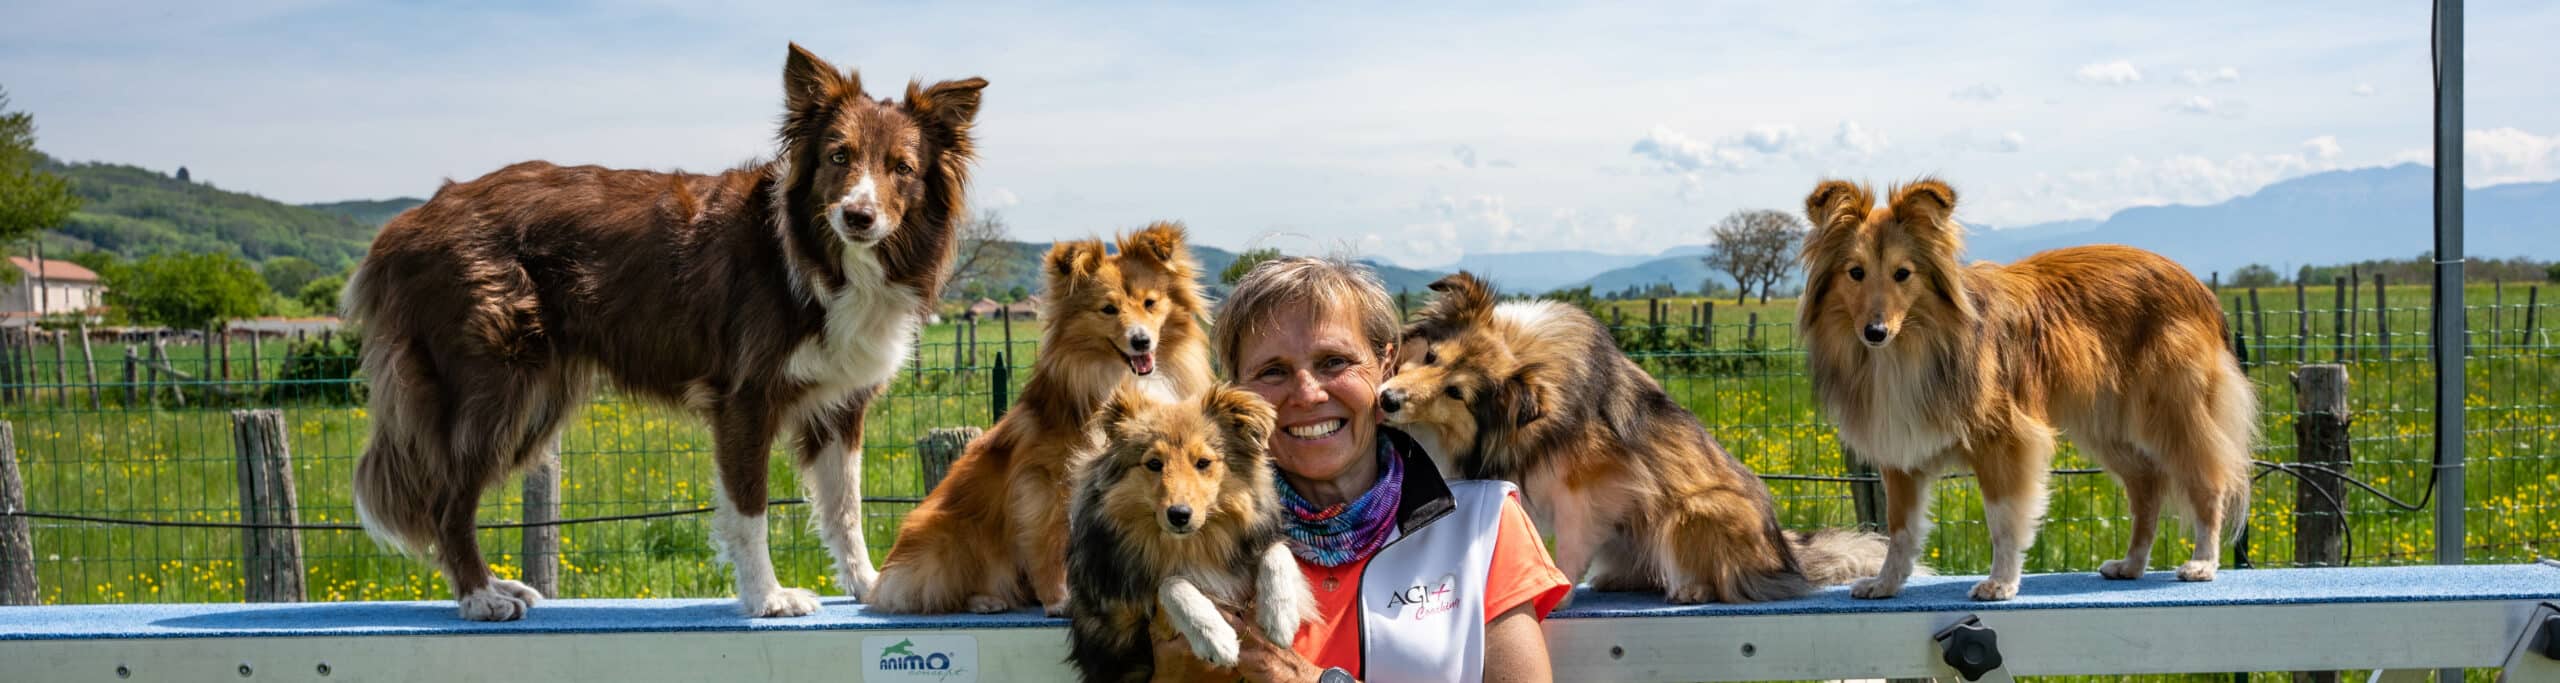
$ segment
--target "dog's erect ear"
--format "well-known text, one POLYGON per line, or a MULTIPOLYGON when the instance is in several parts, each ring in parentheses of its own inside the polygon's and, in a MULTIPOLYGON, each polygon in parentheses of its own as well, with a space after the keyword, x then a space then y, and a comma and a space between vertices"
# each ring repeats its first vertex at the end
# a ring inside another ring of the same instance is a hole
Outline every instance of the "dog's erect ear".
POLYGON ((1529 381, 1530 375, 1541 370, 1541 366, 1535 363, 1522 366, 1505 379, 1499 391, 1500 402, 1504 415, 1511 421, 1514 428, 1524 427, 1542 418, 1544 411, 1529 381))
POLYGON ((1156 222, 1143 229, 1125 236, 1118 243, 1119 252, 1125 256, 1134 256, 1180 274, 1187 275, 1182 258, 1184 254, 1183 245, 1187 236, 1185 227, 1177 222, 1156 222))
POLYGON ((1490 285, 1467 271, 1463 270, 1430 283, 1427 287, 1438 294, 1425 308, 1421 317, 1461 324, 1480 322, 1489 316, 1497 300, 1496 294, 1490 285))
POLYGON ((1806 217, 1811 223, 1811 228, 1816 234, 1836 227, 1853 227, 1862 222, 1872 207, 1874 200, 1867 188, 1844 180, 1826 178, 1806 198, 1806 217))
POLYGON ((1044 259, 1046 274, 1053 279, 1051 291, 1059 291, 1054 280, 1081 274, 1090 274, 1097 270, 1103 250, 1099 242, 1094 240, 1078 240, 1074 241, 1062 241, 1055 243, 1044 259))
POLYGON ((1897 218, 1905 219, 1906 224, 1916 222, 1932 226, 1945 226, 1956 205, 1956 193, 1948 184, 1934 178, 1924 178, 1913 183, 1895 188, 1892 194, 1891 206, 1897 218))
POLYGON ((1276 414, 1273 407, 1256 394, 1230 385, 1214 389, 1203 397, 1204 413, 1212 418, 1221 430, 1232 454, 1257 454, 1262 452, 1276 424, 1276 414))
POLYGON ((788 49, 784 75, 784 86, 787 110, 796 116, 810 114, 840 94, 860 92, 858 75, 849 76, 801 46, 791 42, 788 49))
POLYGON ((1090 426, 1098 429, 1107 438, 1135 438, 1139 414, 1156 403, 1149 395, 1130 386, 1124 386, 1115 390, 1099 411, 1089 418, 1092 422, 1090 426))
POLYGON ((948 146, 966 137, 980 105, 982 90, 989 84, 981 77, 939 82, 929 87, 922 87, 912 80, 907 87, 906 105, 912 116, 943 144, 948 146))

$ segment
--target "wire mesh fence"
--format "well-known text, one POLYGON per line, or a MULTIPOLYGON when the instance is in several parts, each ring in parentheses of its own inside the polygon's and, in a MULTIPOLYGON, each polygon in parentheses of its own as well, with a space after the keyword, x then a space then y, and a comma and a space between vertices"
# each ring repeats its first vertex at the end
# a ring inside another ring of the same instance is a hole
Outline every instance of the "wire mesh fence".
MULTIPOLYGON (((230 410, 275 407, 283 412, 302 524, 339 526, 299 530, 309 600, 445 599, 442 578, 356 532, 346 493, 368 420, 346 338, 252 339, 200 334, 126 339, 42 333, 15 336, 0 361, 0 418, 12 424, 29 513, 221 524, 243 519, 239 465, 231 435, 230 410)), ((2298 566, 2295 544, 2306 519, 2340 521, 2346 529, 2337 561, 2353 565, 2432 561, 2432 382, 2426 287, 2343 282, 2321 287, 2221 291, 2236 349, 2261 397, 2258 480, 2243 555, 2250 566, 2298 566), (2338 494, 2302 504, 2301 470, 2278 470, 2300 458, 2293 371, 2308 363, 2341 363, 2350 379, 2343 422, 2351 458, 2338 494)), ((1602 302, 1597 308, 1625 350, 1703 420, 1722 443, 1767 479, 1789 527, 1872 525, 1859 500, 1873 479, 1853 466, 1814 403, 1789 305, 1735 306, 1691 300, 1602 302)), ((2473 285, 2467 309, 2466 555, 2474 561, 2517 561, 2547 554, 2560 536, 2560 329, 2538 286, 2473 285)), ((930 485, 917 443, 937 428, 987 425, 1027 378, 1038 323, 994 320, 931 327, 893 386, 873 406, 864 439, 867 530, 875 558, 887 550, 899 521, 930 485)), ((44 603, 231 601, 244 597, 243 530, 218 527, 169 527, 32 517, 33 562, 44 603)), ((571 519, 690 511, 714 504, 709 431, 691 414, 605 395, 562 435, 559 517, 571 519)), ((723 596, 731 590, 727 573, 714 559, 705 515, 672 514, 558 527, 558 594, 570 597, 723 596)), ((2130 529, 2120 488, 2071 446, 2065 434, 2044 529, 2028 560, 2029 571, 2084 571, 2122 555, 2130 529)), ((1968 477, 1941 481, 1932 513, 1939 523, 1925 560, 1944 573, 1981 573, 1991 560, 1979 497, 1968 477)), ((832 570, 802 506, 781 503, 772 510, 776 569, 787 585, 825 586, 832 570)), ((482 545, 500 574, 513 579, 523 562, 523 529, 484 529, 482 545)), ((483 525, 523 518, 523 489, 511 480, 482 502, 483 525)), ((2153 568, 2169 568, 2185 556, 2186 535, 2165 523, 2153 568)), ((777 496, 797 487, 786 457, 774 459, 777 496)))

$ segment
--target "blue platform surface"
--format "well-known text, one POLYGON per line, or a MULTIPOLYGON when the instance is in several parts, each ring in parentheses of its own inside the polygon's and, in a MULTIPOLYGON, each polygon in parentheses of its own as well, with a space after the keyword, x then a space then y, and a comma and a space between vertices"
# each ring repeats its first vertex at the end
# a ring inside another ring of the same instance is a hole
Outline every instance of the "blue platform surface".
MULTIPOLYGON (((580 599, 544 601, 520 621, 493 623, 460 621, 451 601, 272 604, 168 604, 0 607, 0 641, 136 638, 538 634, 710 631, 923 630, 1062 627, 1064 622, 1029 610, 1005 614, 913 616, 875 614, 847 598, 829 596, 818 614, 798 618, 750 619, 737 616, 732 599, 580 599)), ((2018 598, 2003 602, 1974 602, 1966 594, 1979 577, 1916 577, 1896 599, 1856 600, 1836 586, 1803 599, 1747 605, 1667 605, 1658 594, 1580 592, 1570 608, 1557 611, 1551 619, 1928 612, 1975 612, 2009 610, 2460 601, 2560 600, 2560 564, 2540 564, 2304 569, 2223 570, 2215 582, 2181 583, 2170 573, 2156 571, 2137 581, 2109 581, 2087 572, 2025 576, 2018 598)))

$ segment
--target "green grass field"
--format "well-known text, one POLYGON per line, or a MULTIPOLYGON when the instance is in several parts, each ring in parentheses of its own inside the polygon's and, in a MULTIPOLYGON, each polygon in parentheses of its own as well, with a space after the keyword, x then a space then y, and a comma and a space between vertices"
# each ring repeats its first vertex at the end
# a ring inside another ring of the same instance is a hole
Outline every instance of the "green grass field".
MULTIPOLYGON (((170 520, 237 520, 236 472, 225 409, 106 401, 104 410, 89 410, 84 387, 73 387, 68 407, 46 387, 0 414, 14 425, 31 510, 170 520)), ((2526 330, 2522 287, 2509 287, 2505 307, 2492 307, 2487 287, 2473 287, 2466 452, 2468 555, 2475 561, 2517 561, 2548 553, 2560 537, 2560 338, 2545 301, 2526 330)), ((2313 311, 2296 314, 2289 293, 2261 292, 2267 340, 2257 341, 2254 319, 2240 328, 2263 405, 2261 460, 2293 460, 2293 401, 2286 375, 2297 363, 2345 360, 2353 379, 2355 475, 2406 501, 2421 498, 2433 442, 2424 289, 2394 287, 2382 316, 2365 299, 2342 348, 2329 289, 2307 290, 2313 311)), ((1621 334, 1658 334, 1659 345, 1638 358, 1734 452, 1763 474, 1840 475, 1848 472, 1833 431, 1817 416, 1794 342, 1792 301, 1737 307, 1719 302, 1713 347, 1704 347, 1681 302, 1664 329, 1621 334), (1761 312, 1756 332, 1744 320, 1761 312)), ((230 601, 241 597, 240 531, 217 529, 158 529, 35 520, 36 557, 47 603, 230 601)), ((591 409, 564 438, 563 516, 579 517, 702 507, 712 504, 708 430, 684 414, 608 399, 591 409)), ((936 326, 918 350, 919 360, 873 409, 866 438, 865 489, 874 497, 917 497, 923 487, 912 444, 928 429, 991 422, 998 327, 981 324, 976 368, 955 370, 955 355, 968 349, 957 325, 936 326)), ((729 593, 728 573, 713 562, 705 516, 580 525, 564 529, 561 594, 578 597, 720 596, 729 593)), ((310 398, 280 403, 287 417, 303 522, 352 523, 345 486, 364 438, 365 412, 322 387, 310 398)), ((430 569, 380 548, 358 531, 303 531, 310 597, 317 600, 442 599, 442 581, 430 569)), ((2120 492, 2104 475, 2062 475, 2029 571, 2084 571, 2120 554, 2127 528, 2120 492)), ((2372 495, 2350 495, 2351 564, 2429 562, 2434 542, 2430 512, 2399 512, 2372 495)), ((1940 483, 1929 561, 1944 573, 1980 573, 1990 561, 1978 501, 1968 478, 1940 483)), ((2294 482, 2280 474, 2261 479, 2250 520, 2250 559, 2262 566, 2293 565, 2294 482)), ((784 583, 831 591, 827 555, 808 528, 804 507, 777 507, 774 542, 784 583)), ((1772 480, 1789 526, 1855 524, 1849 483, 1772 480)), ((491 529, 482 533, 483 549, 504 576, 517 572, 518 533, 491 529)), ((885 550, 906 503, 874 502, 868 530, 875 557, 885 550)), ((518 518, 518 487, 511 483, 483 503, 484 522, 518 518)), ((2152 556, 2155 569, 2173 566, 2187 551, 2184 533, 2170 532, 2152 556)), ((777 458, 775 496, 794 495, 796 480, 777 458)), ((1016 324, 1014 349, 1028 354, 1037 335, 1031 324, 1016 324)), ((1646 302, 1620 302, 1630 326, 1641 326, 1646 302)), ((2058 467, 2090 467, 2067 446, 2058 467)), ((2248 319, 2246 292, 2222 292, 2248 319)), ((1009 395, 1025 380, 1016 370, 1009 395)))

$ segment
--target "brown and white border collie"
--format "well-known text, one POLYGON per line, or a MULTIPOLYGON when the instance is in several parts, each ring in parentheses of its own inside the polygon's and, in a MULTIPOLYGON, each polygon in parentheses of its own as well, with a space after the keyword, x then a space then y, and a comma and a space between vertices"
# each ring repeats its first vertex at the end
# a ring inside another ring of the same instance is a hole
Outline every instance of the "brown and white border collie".
POLYGON ((1556 540, 1556 560, 1568 577, 1604 591, 1661 591, 1670 603, 1755 602, 1796 598, 1818 587, 1875 575, 1884 557, 1883 537, 1848 530, 1786 531, 1779 526, 1771 493, 1749 467, 1721 447, 1695 415, 1676 403, 1659 383, 1625 355, 1597 319, 1581 309, 1554 301, 1500 302, 1491 286, 1463 271, 1429 285, 1438 294, 1405 330, 1397 349, 1397 371, 1382 386, 1378 403, 1390 423, 1412 436, 1453 477, 1506 479, 1522 485, 1529 510, 1556 540))
POLYGON ((769 559, 766 522, 768 453, 779 432, 789 431, 841 588, 860 599, 874 577, 862 533, 859 450, 865 408, 897 371, 944 278, 972 157, 971 127, 986 81, 975 78, 906 87, 903 99, 871 98, 858 80, 794 44, 784 67, 785 108, 776 158, 711 176, 523 162, 465 183, 448 183, 430 200, 387 223, 345 291, 344 310, 362 324, 365 370, 371 379, 372 437, 358 465, 353 488, 357 510, 372 534, 414 555, 434 554, 467 620, 517 620, 542 596, 520 583, 493 577, 473 538, 481 491, 539 459, 600 376, 631 395, 681 405, 703 415, 713 426, 720 498, 713 524, 719 555, 735 567, 741 612, 754 617, 802 616, 819 608, 814 592, 779 586, 769 559))
POLYGON ((1074 462, 1100 445, 1088 422, 1123 386, 1171 403, 1210 389, 1213 382, 1203 325, 1207 313, 1197 282, 1198 267, 1179 224, 1159 223, 1119 238, 1114 254, 1099 239, 1056 243, 1044 258, 1044 330, 1032 374, 1014 407, 989 431, 968 445, 941 484, 902 522, 869 603, 876 610, 901 613, 996 612, 1039 603, 1052 616, 1065 613, 1069 588, 1066 566, 1070 471, 1074 462))
POLYGON ((1887 205, 1879 209, 1867 187, 1838 180, 1822 181, 1805 202, 1812 229, 1802 253, 1809 284, 1798 316, 1816 396, 1849 447, 1881 471, 1888 505, 1889 555, 1881 575, 1851 587, 1857 598, 1896 596, 1928 535, 1929 490, 1940 472, 1959 465, 1977 473, 1993 549, 1990 574, 1970 591, 1975 600, 2011 599, 2046 505, 2048 472, 2058 426, 2125 486, 2133 523, 2127 556, 2100 567, 2105 578, 2135 579, 2145 572, 2164 496, 2186 509, 2197 540, 2192 556, 2175 573, 2181 580, 2207 581, 2216 574, 2222 528, 2246 517, 2256 401, 2253 388, 2225 344, 2227 333, 2216 298, 2193 274, 2158 254, 2123 246, 2084 246, 2041 252, 2012 264, 1958 265, 1963 227, 1953 219, 1956 192, 1942 181, 1927 179, 1891 189, 1887 205))

